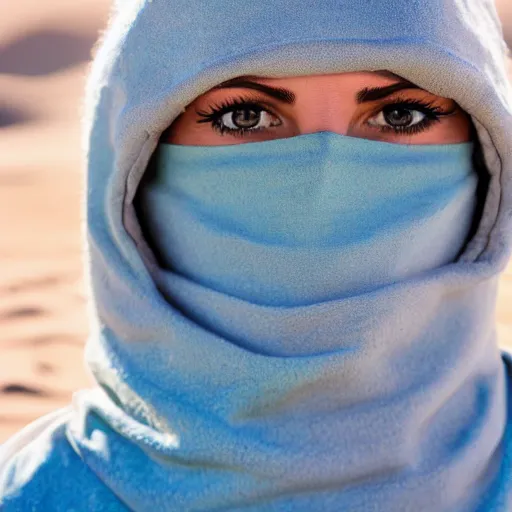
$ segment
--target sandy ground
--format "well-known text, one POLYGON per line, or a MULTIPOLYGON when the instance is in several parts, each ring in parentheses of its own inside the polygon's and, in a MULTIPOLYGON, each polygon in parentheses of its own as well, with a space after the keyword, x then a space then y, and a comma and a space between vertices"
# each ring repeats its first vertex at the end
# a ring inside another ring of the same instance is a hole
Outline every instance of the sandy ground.
MULTIPOLYGON (((105 0, 44 0, 18 0, 0 4, 0 233, 0 442, 24 425, 43 414, 68 403, 74 390, 92 383, 83 364, 82 350, 87 334, 87 324, 81 260, 81 187, 79 118, 81 94, 91 48, 106 20, 109 2, 105 0)), ((512 344, 512 265, 502 281, 497 318, 501 344, 512 344)), ((507 17, 506 34, 512 43, 512 1, 504 0, 499 4, 503 15, 507 17)))
POLYGON ((84 368, 82 352, 87 330, 81 256, 81 185, 79 121, 83 86, 92 47, 106 21, 109 4, 107 0, 44 0, 16 0, 16 2, 0 2, 0 203, 0 428, 0 441, 40 415, 68 403, 73 391, 92 382, 84 368))

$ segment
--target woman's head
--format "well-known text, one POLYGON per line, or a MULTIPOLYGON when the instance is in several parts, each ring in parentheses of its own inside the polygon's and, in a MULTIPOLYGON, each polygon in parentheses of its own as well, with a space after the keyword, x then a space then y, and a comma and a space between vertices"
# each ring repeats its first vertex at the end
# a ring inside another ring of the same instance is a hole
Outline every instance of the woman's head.
POLYGON ((172 124, 161 140, 172 144, 205 146, 228 145, 284 138, 321 131, 329 131, 348 136, 402 144, 453 144, 471 140, 471 122, 469 116, 451 99, 437 96, 390 72, 357 72, 277 78, 242 76, 224 82, 196 98, 172 124))

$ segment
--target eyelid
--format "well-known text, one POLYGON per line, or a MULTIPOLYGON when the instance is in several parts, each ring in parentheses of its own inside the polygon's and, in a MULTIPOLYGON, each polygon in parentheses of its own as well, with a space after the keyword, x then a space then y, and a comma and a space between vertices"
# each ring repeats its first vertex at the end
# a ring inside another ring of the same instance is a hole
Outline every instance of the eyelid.
MULTIPOLYGON (((365 118, 365 122, 376 116, 387 107, 393 105, 401 105, 412 110, 417 110, 426 114, 429 119, 434 120, 434 116, 438 118, 449 116, 456 112, 457 106, 447 111, 443 106, 436 104, 435 97, 431 99, 420 99, 413 97, 407 97, 402 94, 399 93, 388 99, 379 100, 379 104, 369 110, 367 110, 357 117, 357 122, 359 122, 363 116, 365 118)), ((354 126, 352 122, 350 126, 354 126)))
POLYGON ((195 109, 197 116, 203 119, 196 120, 196 123, 208 123, 212 130, 218 132, 222 135, 228 134, 235 137, 244 137, 248 134, 256 134, 267 130, 267 128, 242 128, 236 129, 227 127, 225 123, 222 119, 225 115, 235 111, 239 108, 246 106, 256 109, 260 112, 266 112, 268 116, 277 120, 277 124, 269 125, 275 127, 281 126, 285 123, 282 116, 276 114, 273 110, 273 105, 268 105, 267 101, 256 98, 252 95, 247 97, 240 94, 237 98, 225 98, 217 103, 207 105, 210 111, 203 111, 195 109))
POLYGON ((236 108, 240 104, 252 104, 256 105, 273 117, 279 120, 281 126, 285 123, 286 116, 279 114, 274 111, 274 105, 266 100, 262 100, 259 94, 256 91, 256 94, 240 94, 236 96, 222 98, 220 101, 208 101, 207 110, 195 109, 197 116, 203 118, 195 122, 200 123, 212 123, 217 122, 222 116, 236 108))
MULTIPOLYGON (((388 106, 397 105, 401 105, 411 110, 417 110, 426 114, 426 119, 420 123, 428 130, 430 126, 445 117, 453 114, 457 109, 457 103, 451 110, 446 110, 443 106, 436 103, 436 96, 431 99, 419 98, 405 94, 401 91, 396 93, 388 98, 384 98, 373 103, 378 103, 372 106, 366 105, 371 108, 364 108, 354 115, 350 122, 348 131, 350 133, 357 129, 361 126, 384 133, 394 133, 392 126, 388 129, 384 127, 375 127, 370 125, 369 120, 375 117, 388 106)), ((411 134, 415 136, 417 128, 411 127, 411 134)))
POLYGON ((208 101, 208 108, 217 110, 221 110, 216 108, 219 104, 230 104, 229 106, 236 107, 236 102, 243 103, 252 103, 257 104, 263 106, 270 111, 273 115, 277 115, 271 110, 275 109, 275 105, 267 99, 268 97, 262 94, 260 95, 256 92, 252 91, 251 93, 240 93, 236 95, 225 97, 218 101, 212 100, 208 101))

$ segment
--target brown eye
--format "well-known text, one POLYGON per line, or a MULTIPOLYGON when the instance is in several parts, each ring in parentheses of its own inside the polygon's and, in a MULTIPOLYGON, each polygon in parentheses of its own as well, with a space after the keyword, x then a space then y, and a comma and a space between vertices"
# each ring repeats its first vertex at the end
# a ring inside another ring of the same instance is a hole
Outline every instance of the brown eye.
POLYGON ((282 124, 280 120, 265 110, 252 107, 237 108, 226 112, 220 116, 217 122, 225 129, 233 131, 244 130, 248 131, 255 130, 265 129, 282 124))
POLYGON ((227 133, 231 135, 242 136, 250 135, 256 132, 261 132, 284 124, 279 117, 268 110, 264 106, 252 101, 248 101, 240 99, 219 105, 210 106, 210 112, 196 111, 198 115, 201 119, 196 122, 201 123, 207 123, 211 124, 212 129, 223 135, 227 133))
POLYGON ((258 112, 252 109, 238 109, 230 113, 224 115, 222 119, 228 128, 229 127, 247 129, 253 128, 259 124, 261 117, 261 111, 258 112), (225 117, 231 117, 231 121, 233 126, 229 126, 228 122, 230 121, 226 122, 225 117))
POLYGON ((414 117, 413 112, 409 109, 401 107, 392 107, 383 109, 383 115, 385 120, 388 125, 393 126, 406 127, 410 125, 414 121, 414 117))
POLYGON ((389 128, 398 130, 403 129, 410 128, 424 124, 429 121, 429 115, 417 109, 410 107, 395 105, 391 105, 384 108, 374 117, 368 120, 369 125, 381 128, 389 128))

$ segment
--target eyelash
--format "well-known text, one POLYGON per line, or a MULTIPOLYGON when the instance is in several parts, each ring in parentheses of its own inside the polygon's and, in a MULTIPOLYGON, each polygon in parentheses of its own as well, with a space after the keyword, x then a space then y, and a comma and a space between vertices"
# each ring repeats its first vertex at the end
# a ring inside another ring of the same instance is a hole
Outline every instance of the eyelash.
POLYGON ((219 104, 211 105, 209 107, 211 112, 197 111, 195 112, 200 116, 204 118, 198 121, 198 123, 211 123, 212 127, 223 136, 226 132, 233 136, 242 137, 246 136, 246 133, 256 133, 264 130, 267 128, 245 129, 242 128, 234 130, 222 125, 220 121, 223 115, 231 111, 244 108, 245 109, 251 109, 258 113, 265 111, 275 116, 275 114, 265 107, 259 102, 242 97, 231 100, 226 100, 219 104))
POLYGON ((418 111, 425 115, 424 119, 418 123, 410 127, 403 127, 381 126, 377 129, 384 133, 394 132, 400 135, 415 135, 427 130, 435 123, 440 122, 441 118, 451 115, 455 112, 455 108, 445 111, 440 106, 435 105, 433 101, 425 101, 417 100, 397 95, 392 99, 387 101, 385 105, 378 108, 372 115, 373 118, 379 113, 389 107, 402 108, 413 111, 414 110, 418 111))
MULTIPOLYGON (((426 130, 443 117, 453 114, 455 109, 448 111, 444 111, 441 107, 437 106, 432 102, 425 102, 399 96, 396 96, 384 105, 380 105, 378 110, 372 113, 371 119, 389 107, 400 108, 418 111, 425 115, 424 119, 418 123, 410 127, 379 126, 375 128, 384 133, 393 132, 400 135, 416 135, 426 130)), ((269 128, 233 129, 222 125, 221 119, 224 114, 241 109, 252 110, 258 113, 267 112, 273 116, 277 117, 273 112, 259 102, 242 97, 239 97, 231 100, 226 100, 219 104, 209 105, 210 112, 198 111, 195 112, 203 119, 197 121, 197 123, 210 123, 213 129, 222 135, 228 133, 236 137, 245 137, 247 133, 252 134, 269 128)))

